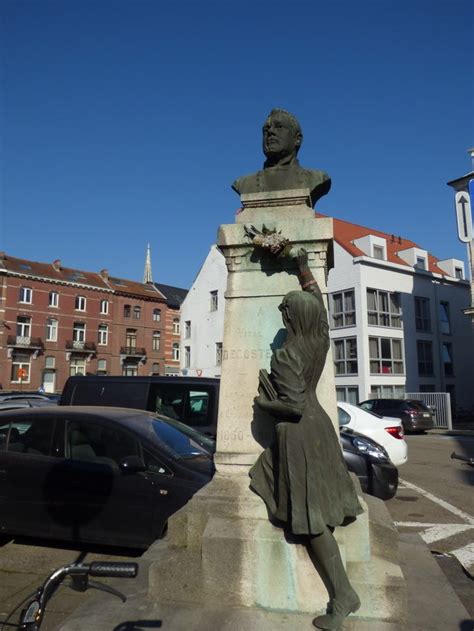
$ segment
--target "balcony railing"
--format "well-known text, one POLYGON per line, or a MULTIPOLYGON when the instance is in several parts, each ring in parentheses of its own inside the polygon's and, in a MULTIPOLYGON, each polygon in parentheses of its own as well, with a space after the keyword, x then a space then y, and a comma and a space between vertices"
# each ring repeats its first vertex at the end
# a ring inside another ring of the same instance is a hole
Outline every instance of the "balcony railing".
POLYGON ((44 346, 41 338, 37 337, 24 336, 20 335, 15 336, 10 334, 7 339, 7 346, 13 348, 18 348, 34 350, 42 350, 44 346))
POLYGON ((146 356, 146 350, 144 347, 122 346, 120 349, 120 355, 131 357, 141 357, 146 356))
POLYGON ((93 353, 96 352, 96 345, 94 342, 90 342, 74 340, 67 340, 66 343, 66 349, 70 351, 89 353, 93 353))

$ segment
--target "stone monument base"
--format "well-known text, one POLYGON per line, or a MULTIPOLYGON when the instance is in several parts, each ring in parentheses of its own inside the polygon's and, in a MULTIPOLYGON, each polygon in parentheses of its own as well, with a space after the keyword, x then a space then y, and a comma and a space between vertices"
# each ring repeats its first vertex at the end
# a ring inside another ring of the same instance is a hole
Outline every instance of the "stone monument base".
MULTIPOLYGON (((249 488, 249 477, 245 474, 227 475, 217 472, 213 480, 193 497, 189 503, 169 520, 169 529, 165 540, 154 543, 147 556, 153 558, 149 573, 149 597, 164 603, 182 603, 188 605, 253 608, 267 611, 318 614, 325 612, 328 599, 327 592, 304 547, 287 541, 282 530, 270 524, 264 504, 249 488)), ((355 479, 364 513, 352 524, 335 532, 350 580, 361 598, 362 606, 353 618, 384 622, 400 622, 406 610, 406 586, 398 561, 398 534, 382 501, 361 494, 359 482, 355 479)))

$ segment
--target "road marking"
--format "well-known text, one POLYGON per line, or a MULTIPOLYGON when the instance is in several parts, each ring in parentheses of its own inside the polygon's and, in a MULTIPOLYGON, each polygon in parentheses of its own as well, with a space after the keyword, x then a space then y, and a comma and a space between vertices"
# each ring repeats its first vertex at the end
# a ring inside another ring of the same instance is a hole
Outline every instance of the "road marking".
POLYGON ((415 485, 410 483, 405 480, 401 480, 403 487, 413 490, 430 500, 437 504, 446 510, 456 515, 466 521, 469 525, 474 525, 474 517, 465 512, 450 504, 444 500, 435 496, 429 492, 415 485))
POLYGON ((467 569, 472 574, 472 566, 474 566, 474 543, 470 543, 465 546, 449 552, 450 554, 456 557, 463 567, 467 569))
POLYGON ((438 524, 415 522, 394 522, 396 527, 414 528, 423 529, 420 535, 427 544, 430 544, 441 540, 446 539, 472 529, 474 529, 474 525, 465 524, 437 523, 438 524))

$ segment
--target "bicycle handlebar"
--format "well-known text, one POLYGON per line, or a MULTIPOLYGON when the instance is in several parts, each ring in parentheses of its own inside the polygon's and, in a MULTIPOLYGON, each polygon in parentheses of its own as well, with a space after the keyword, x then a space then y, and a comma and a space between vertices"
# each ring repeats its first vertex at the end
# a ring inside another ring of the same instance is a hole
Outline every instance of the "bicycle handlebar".
POLYGON ((129 578, 136 578, 138 571, 138 563, 122 562, 91 562, 89 568, 88 575, 95 577, 106 577, 129 578))

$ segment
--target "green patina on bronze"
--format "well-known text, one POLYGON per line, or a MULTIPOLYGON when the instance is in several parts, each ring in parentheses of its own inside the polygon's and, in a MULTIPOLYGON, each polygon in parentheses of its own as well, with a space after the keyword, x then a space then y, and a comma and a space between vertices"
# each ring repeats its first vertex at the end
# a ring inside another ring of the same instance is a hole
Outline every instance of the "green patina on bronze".
MULTIPOLYGON (((327 614, 314 618, 313 625, 322 629, 337 629, 346 616, 360 608, 360 601, 348 578, 332 531, 337 526, 347 525, 363 512, 343 458, 338 438, 331 420, 319 402, 315 391, 324 367, 329 346, 329 331, 327 314, 322 294, 309 268, 306 250, 300 249, 297 253, 300 285, 306 291, 292 291, 285 296, 279 308, 288 336, 283 346, 273 352, 270 376, 263 369, 260 374, 259 395, 254 402, 276 420, 275 441, 263 451, 250 471, 251 487, 265 502, 271 522, 283 528, 288 535, 296 536, 307 546, 308 552, 327 589, 331 599, 327 614)), ((272 248, 273 243, 261 239, 256 243, 252 230, 248 235, 258 247, 272 248)))
POLYGON ((275 350, 272 357, 270 379, 278 397, 270 400, 262 386, 256 404, 276 419, 276 439, 273 445, 265 450, 251 470, 251 486, 265 501, 273 520, 295 535, 317 535, 323 532, 326 526, 336 527, 354 519, 362 510, 343 458, 339 442, 331 420, 316 398, 316 387, 324 367, 329 345, 329 336, 326 310, 319 287, 315 283, 310 286, 311 291, 294 291, 287 294, 279 306, 287 333, 287 339, 282 348, 275 350))
POLYGON ((297 159, 297 154, 302 144, 303 136, 299 123, 293 115, 283 109, 274 109, 270 113, 263 127, 263 149, 266 159, 263 169, 253 174, 241 177, 233 183, 232 188, 239 194, 276 191, 306 188, 310 190, 311 203, 313 207, 318 199, 329 192, 331 185, 331 181, 327 173, 319 170, 313 170, 302 168, 297 159))

